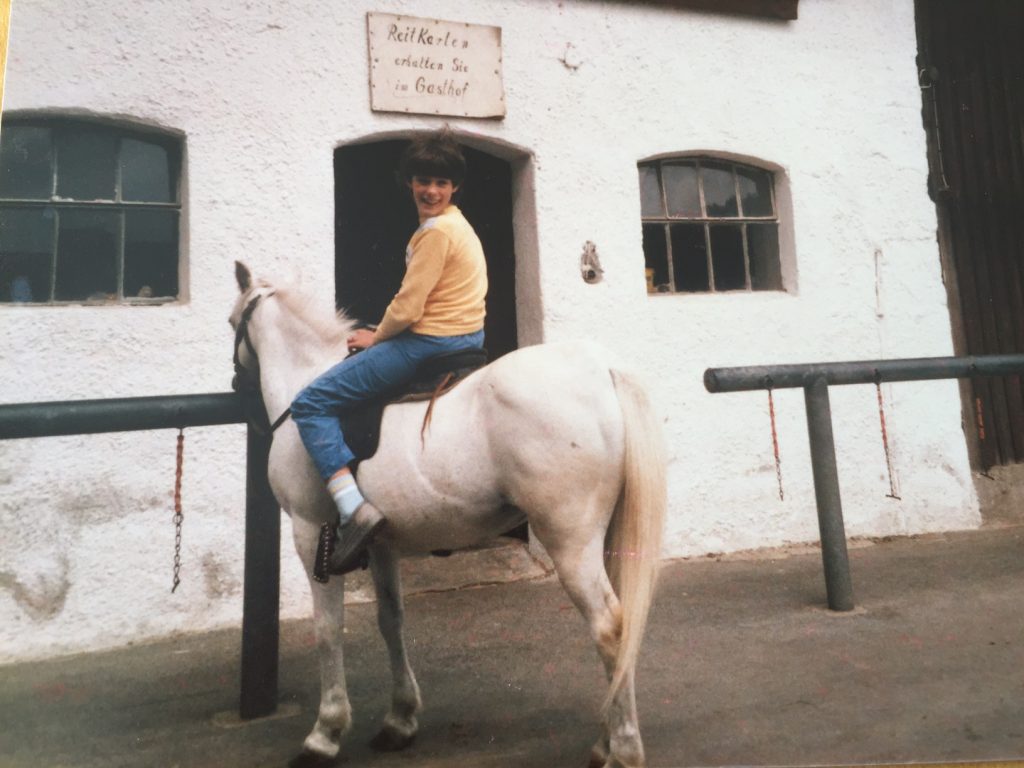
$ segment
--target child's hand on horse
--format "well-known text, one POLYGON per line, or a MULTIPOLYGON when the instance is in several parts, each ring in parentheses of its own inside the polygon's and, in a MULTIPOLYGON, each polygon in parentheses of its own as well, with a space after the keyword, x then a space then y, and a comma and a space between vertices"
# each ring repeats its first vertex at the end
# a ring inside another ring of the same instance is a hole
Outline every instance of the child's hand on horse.
POLYGON ((361 350, 373 345, 375 340, 373 331, 366 328, 360 328, 353 332, 347 339, 347 345, 350 351, 361 350))

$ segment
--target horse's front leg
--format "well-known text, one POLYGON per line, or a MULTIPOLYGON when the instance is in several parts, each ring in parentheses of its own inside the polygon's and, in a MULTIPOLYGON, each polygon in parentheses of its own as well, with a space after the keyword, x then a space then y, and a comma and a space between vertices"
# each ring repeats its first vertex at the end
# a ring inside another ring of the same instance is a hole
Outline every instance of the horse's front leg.
POLYGON ((319 525, 292 516, 293 534, 296 548, 310 581, 313 602, 315 631, 320 668, 321 694, 317 722, 303 743, 304 750, 314 756, 331 759, 339 753, 342 735, 350 728, 352 720, 351 709, 347 694, 343 655, 344 606, 344 577, 334 576, 326 584, 313 581, 312 572, 319 533, 319 525))
POLYGON ((373 748, 384 751, 400 750, 411 744, 418 730, 417 714, 422 706, 418 685, 408 660, 403 634, 404 611, 397 558, 386 543, 381 542, 370 546, 371 571, 378 600, 378 625, 387 646, 393 678, 393 689, 391 706, 381 729, 371 742, 373 748))

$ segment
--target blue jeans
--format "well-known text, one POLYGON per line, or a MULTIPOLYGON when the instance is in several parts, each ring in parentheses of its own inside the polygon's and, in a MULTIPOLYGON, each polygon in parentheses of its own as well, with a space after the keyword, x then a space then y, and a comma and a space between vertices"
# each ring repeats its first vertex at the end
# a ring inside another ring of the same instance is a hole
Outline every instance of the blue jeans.
POLYGON ((377 343, 335 365, 300 392, 291 405, 291 414, 305 446, 321 476, 326 480, 353 461, 355 457, 345 442, 339 422, 339 417, 364 402, 395 393, 412 379, 420 363, 429 358, 443 353, 483 347, 484 334, 483 330, 471 334, 445 337, 423 335, 406 331, 395 337, 377 343))

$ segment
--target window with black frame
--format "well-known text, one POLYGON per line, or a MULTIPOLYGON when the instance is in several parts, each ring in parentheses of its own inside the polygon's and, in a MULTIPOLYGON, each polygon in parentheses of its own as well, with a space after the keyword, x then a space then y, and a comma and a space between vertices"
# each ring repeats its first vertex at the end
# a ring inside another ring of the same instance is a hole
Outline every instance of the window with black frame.
POLYGON ((644 256, 649 293, 702 293, 736 291, 784 290, 779 251, 779 225, 772 172, 757 167, 709 157, 677 157, 638 164, 640 185, 644 256))
POLYGON ((180 188, 182 141, 177 136, 107 123, 60 118, 5 119, 0 136, 0 303, 54 304, 92 302, 105 303, 158 304, 179 297, 179 233, 181 209, 180 188))

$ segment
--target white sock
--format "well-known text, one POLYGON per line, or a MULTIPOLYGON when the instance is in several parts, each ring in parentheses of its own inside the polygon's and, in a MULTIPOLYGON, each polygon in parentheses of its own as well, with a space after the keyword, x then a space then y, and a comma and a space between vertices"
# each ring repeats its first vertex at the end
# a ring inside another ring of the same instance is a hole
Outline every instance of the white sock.
POLYGON ((365 501, 356 484, 355 479, 351 473, 337 474, 328 481, 327 488, 338 508, 341 526, 349 523, 358 507, 365 501))

